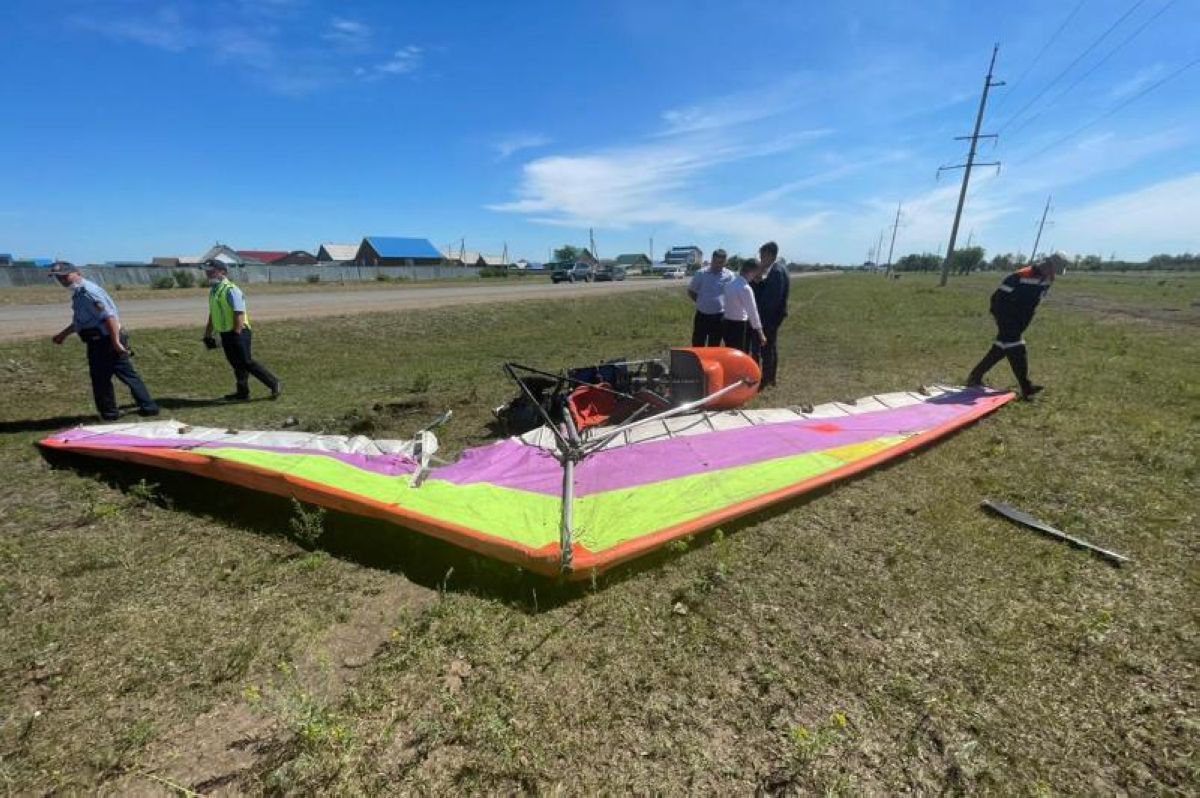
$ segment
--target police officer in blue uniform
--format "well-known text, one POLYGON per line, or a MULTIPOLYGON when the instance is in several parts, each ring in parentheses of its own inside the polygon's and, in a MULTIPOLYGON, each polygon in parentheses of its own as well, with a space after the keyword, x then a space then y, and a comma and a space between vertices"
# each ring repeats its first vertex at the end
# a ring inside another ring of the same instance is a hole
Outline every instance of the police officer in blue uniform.
POLYGON ((117 308, 108 293, 99 285, 84 278, 75 264, 60 261, 51 266, 50 273, 59 284, 72 290, 71 302, 73 315, 72 323, 52 337, 53 342, 60 345, 74 332, 85 342, 95 405, 101 417, 108 421, 117 420, 120 415, 112 382, 114 376, 127 386, 138 406, 138 414, 145 416, 157 416, 159 409, 132 363, 128 336, 121 327, 117 308))
POLYGON ((1027 352, 1023 334, 1031 322, 1039 304, 1055 279, 1055 274, 1066 266, 1066 257, 1060 253, 1055 253, 1008 275, 990 298, 990 310, 997 326, 997 335, 991 347, 967 378, 968 387, 982 387, 985 374, 1002 359, 1007 359, 1019 384, 1022 398, 1030 399, 1044 388, 1030 380, 1027 352))

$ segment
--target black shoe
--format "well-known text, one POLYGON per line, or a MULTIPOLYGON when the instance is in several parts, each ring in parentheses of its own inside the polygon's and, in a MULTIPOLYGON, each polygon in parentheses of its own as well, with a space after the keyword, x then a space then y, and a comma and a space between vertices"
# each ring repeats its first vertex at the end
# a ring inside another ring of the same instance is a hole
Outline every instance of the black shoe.
POLYGON ((160 415, 160 408, 156 407, 151 408, 142 408, 137 411, 139 416, 148 417, 154 417, 160 415))
POLYGON ((969 389, 975 389, 982 390, 988 387, 981 378, 968 377, 968 378, 964 386, 969 389))
POLYGON ((283 389, 281 382, 277 382, 270 392, 270 400, 276 400, 282 395, 283 389))
POLYGON ((1043 386, 1032 383, 1022 389, 1021 395, 1022 399, 1028 400, 1045 389, 1043 386))
POLYGON ((120 420, 120 415, 100 415, 101 420, 108 422, 114 422, 120 420))
POLYGON ((250 398, 249 394, 232 393, 224 396, 223 398, 225 401, 236 402, 248 402, 250 398))

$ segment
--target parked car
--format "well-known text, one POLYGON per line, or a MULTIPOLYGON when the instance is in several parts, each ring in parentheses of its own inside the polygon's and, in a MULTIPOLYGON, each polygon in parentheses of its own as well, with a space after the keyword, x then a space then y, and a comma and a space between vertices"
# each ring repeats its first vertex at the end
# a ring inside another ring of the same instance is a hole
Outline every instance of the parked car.
POLYGON ((684 279, 687 275, 686 267, 681 266, 676 267, 665 271, 662 274, 663 279, 684 279))
POLYGON ((578 281, 591 282, 595 277, 594 270, 590 264, 583 262, 577 262, 572 265, 566 267, 565 265, 555 269, 552 274, 552 283, 569 282, 573 283, 578 281))
POLYGON ((627 274, 626 268, 621 266, 607 268, 603 268, 596 271, 594 277, 595 282, 608 281, 625 281, 627 274))

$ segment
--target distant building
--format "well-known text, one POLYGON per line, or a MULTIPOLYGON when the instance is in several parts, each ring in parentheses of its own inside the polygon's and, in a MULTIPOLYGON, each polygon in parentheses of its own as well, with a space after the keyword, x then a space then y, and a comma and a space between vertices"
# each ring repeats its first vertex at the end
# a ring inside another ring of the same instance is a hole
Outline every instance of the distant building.
POLYGON ((313 265, 318 263, 318 258, 309 252, 302 250, 297 250, 288 253, 285 257, 273 262, 273 265, 313 265))
POLYGON ((703 262, 703 251, 695 245, 673 246, 667 253, 664 258, 665 263, 674 266, 683 266, 687 267, 698 266, 703 262))
POLYGON ((651 266, 651 259, 643 253, 633 253, 631 254, 621 254, 616 259, 616 264, 631 269, 635 269, 639 270, 651 266))
POLYGON ((12 255, 7 253, 0 253, 0 266, 11 266, 14 260, 12 255))
POLYGON ((354 259, 359 265, 374 266, 397 266, 440 265, 443 261, 442 253, 427 239, 398 237, 368 236, 363 239, 354 259))
POLYGON ((32 258, 17 258, 13 259, 10 265, 19 267, 34 268, 47 268, 55 262, 54 258, 37 257, 32 258))
POLYGON ((289 253, 285 251, 242 250, 237 252, 245 264, 273 264, 288 257, 289 253))
MULTIPOLYGON (((246 265, 245 259, 237 252, 231 248, 223 244, 217 243, 198 258, 200 263, 210 260, 217 260, 229 266, 235 266, 240 267, 246 265)), ((180 258, 181 263, 186 259, 180 258)))
POLYGON ((316 260, 323 263, 328 262, 347 262, 354 261, 357 255, 360 245, 356 244, 323 243, 319 248, 316 256, 316 260))
POLYGON ((203 262, 204 258, 200 256, 158 256, 151 259, 149 265, 155 267, 169 268, 188 267, 197 267, 203 262))
POLYGON ((452 266, 478 266, 482 255, 478 251, 456 250, 450 250, 443 253, 444 264, 452 266))
POLYGON ((143 261, 106 261, 102 266, 109 267, 133 268, 142 267, 146 267, 152 265, 143 261))

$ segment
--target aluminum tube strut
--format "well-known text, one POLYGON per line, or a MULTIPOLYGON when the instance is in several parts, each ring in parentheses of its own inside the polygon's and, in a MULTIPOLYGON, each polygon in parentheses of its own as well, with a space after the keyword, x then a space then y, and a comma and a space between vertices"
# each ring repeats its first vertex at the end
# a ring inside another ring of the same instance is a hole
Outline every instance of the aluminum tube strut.
POLYGON ((633 429, 650 423, 686 413, 702 407, 709 402, 750 383, 744 379, 736 382, 698 400, 669 409, 655 415, 633 422, 625 424, 614 429, 609 434, 597 441, 590 443, 585 449, 585 454, 590 454, 602 448, 618 435, 633 429))
POLYGON ((572 457, 565 457, 562 462, 563 466, 562 510, 560 537, 560 569, 563 574, 571 573, 573 565, 573 548, 574 472, 575 462, 572 457))
POLYGON ((568 409, 564 414, 564 425, 566 429, 565 440, 567 445, 561 450, 561 461, 563 466, 562 517, 560 535, 560 569, 563 574, 569 573, 573 567, 574 521, 574 471, 576 461, 582 457, 580 434, 568 409))

